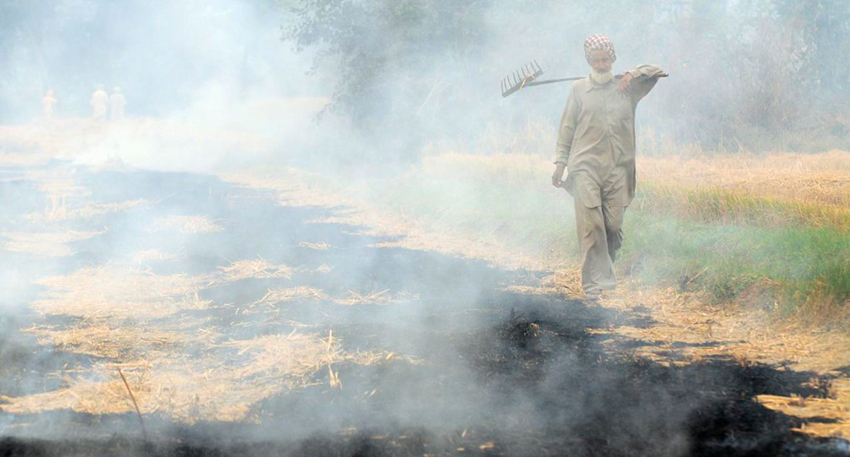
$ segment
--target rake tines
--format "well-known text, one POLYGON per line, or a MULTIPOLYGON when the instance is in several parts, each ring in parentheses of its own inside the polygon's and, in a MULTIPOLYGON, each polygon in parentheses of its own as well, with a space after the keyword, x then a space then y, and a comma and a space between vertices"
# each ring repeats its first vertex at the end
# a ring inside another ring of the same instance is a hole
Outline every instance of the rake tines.
POLYGON ((505 97, 517 91, 522 89, 529 83, 538 77, 543 74, 543 69, 537 64, 536 59, 505 78, 501 82, 501 89, 503 97, 505 97))

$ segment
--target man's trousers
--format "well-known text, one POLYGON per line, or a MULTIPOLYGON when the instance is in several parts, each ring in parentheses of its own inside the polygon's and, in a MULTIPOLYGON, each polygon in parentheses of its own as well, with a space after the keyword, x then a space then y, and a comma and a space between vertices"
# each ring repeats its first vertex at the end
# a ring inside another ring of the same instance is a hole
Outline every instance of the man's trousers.
POLYGON ((616 257, 616 253, 622 245, 624 236, 622 228, 625 209, 624 200, 625 185, 621 182, 606 182, 601 185, 587 174, 577 173, 572 180, 577 231, 582 261, 582 287, 588 295, 597 294, 604 290, 615 289, 617 280, 613 264, 616 257))

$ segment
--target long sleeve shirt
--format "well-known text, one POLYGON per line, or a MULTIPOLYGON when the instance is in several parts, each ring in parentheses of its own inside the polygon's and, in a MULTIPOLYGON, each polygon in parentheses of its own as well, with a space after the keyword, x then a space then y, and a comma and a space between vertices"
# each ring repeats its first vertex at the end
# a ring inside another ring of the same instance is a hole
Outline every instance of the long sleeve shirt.
POLYGON ((567 166, 570 174, 586 173, 600 185, 625 179, 625 189, 620 204, 625 207, 633 200, 635 188, 635 110, 638 103, 653 88, 657 81, 656 76, 663 73, 660 67, 653 65, 640 65, 629 72, 634 78, 627 93, 620 93, 617 89, 617 82, 613 80, 606 84, 597 84, 588 77, 573 84, 560 124, 557 145, 557 159, 554 163, 567 166))

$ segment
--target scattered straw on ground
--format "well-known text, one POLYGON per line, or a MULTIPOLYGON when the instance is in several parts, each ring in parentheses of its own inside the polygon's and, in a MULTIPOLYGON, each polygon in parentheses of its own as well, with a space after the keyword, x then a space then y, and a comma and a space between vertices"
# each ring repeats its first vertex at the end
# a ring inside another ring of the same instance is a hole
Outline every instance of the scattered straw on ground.
POLYGON ((35 233, 9 232, 0 234, 0 236, 7 238, 9 240, 2 244, 3 249, 13 252, 19 252, 32 254, 45 257, 64 257, 73 254, 74 252, 69 243, 85 240, 106 232, 106 230, 91 232, 80 232, 76 231, 45 233, 35 233))
POLYGON ((31 306, 34 310, 43 314, 76 316, 90 318, 124 318, 145 319, 169 316, 181 310, 206 308, 210 303, 198 299, 197 291, 208 282, 208 278, 187 276, 182 274, 168 275, 159 275, 136 269, 107 266, 99 268, 85 268, 66 275, 55 276, 36 281, 47 288, 31 306))
POLYGON ((100 204, 88 203, 78 208, 68 209, 63 200, 54 204, 41 213, 34 213, 27 216, 29 220, 36 223, 41 222, 75 219, 81 219, 86 220, 98 216, 110 213, 124 211, 147 204, 147 200, 139 199, 116 203, 100 204))
MULTIPOLYGON (((54 372, 66 385, 53 391, 15 398, 0 397, 0 410, 17 415, 65 409, 93 415, 133 413, 134 408, 117 368, 123 371, 143 414, 160 414, 178 421, 250 421, 257 402, 297 387, 323 382, 336 389, 346 382, 336 366, 343 363, 368 364, 398 359, 397 355, 383 352, 350 354, 343 351, 341 342, 330 335, 307 334, 269 335, 251 340, 229 341, 210 322, 209 313, 175 313, 188 309, 204 309, 211 304, 200 300, 198 291, 224 277, 234 280, 250 277, 289 277, 293 270, 287 266, 268 264, 261 260, 236 262, 215 274, 203 276, 161 275, 120 264, 84 269, 38 281, 46 289, 30 307, 41 314, 80 317, 80 321, 67 327, 38 325, 29 330, 45 345, 95 358, 93 365, 54 372)), ((0 147, 18 133, 11 150, 17 155, 3 154, 0 160, 30 165, 37 152, 47 151, 46 157, 67 148, 69 138, 94 137, 105 132, 101 124, 80 123, 8 130, 0 126, 0 147)), ((132 207, 135 203, 79 206, 73 199, 87 194, 75 182, 73 168, 57 172, 28 174, 26 178, 35 181, 38 189, 49 194, 45 219, 84 218, 132 207)), ((5 234, 10 241, 3 245, 56 254, 59 245, 103 232, 60 234, 5 234)), ((208 232, 222 230, 218 224, 202 216, 169 216, 154 221, 150 231, 208 232)), ((152 249, 135 253, 131 258, 136 264, 172 258, 176 255, 152 249)), ((185 138, 185 125, 175 125, 175 138, 185 138)), ((242 135, 230 143, 245 149, 242 135)), ((309 295, 304 288, 287 296, 309 295)), ((207 132, 198 132, 197 137, 208 137, 207 132)), ((331 271, 326 265, 316 271, 331 271)), ((126 125, 144 127, 141 122, 126 125)))
POLYGON ((35 327, 29 330, 44 344, 51 344, 58 349, 111 360, 98 363, 90 370, 78 370, 76 377, 64 376, 67 386, 54 391, 17 398, 3 398, 2 411, 20 414, 65 409, 91 414, 131 413, 133 407, 117 374, 118 365, 127 375, 143 414, 161 413, 179 421, 192 422, 200 420, 247 421, 252 405, 268 397, 315 382, 314 376, 325 368, 331 373, 329 383, 338 387, 342 381, 332 365, 344 362, 363 364, 390 360, 385 354, 345 354, 341 348, 341 341, 310 334, 268 335, 250 340, 221 342, 222 336, 213 329, 203 330, 198 319, 150 320, 165 317, 176 310, 187 309, 185 301, 194 300, 193 307, 202 305, 195 292, 208 278, 194 278, 183 275, 157 275, 144 271, 114 267, 80 270, 69 275, 51 277, 39 282, 48 289, 32 306, 41 313, 83 316, 84 321, 68 328, 35 327))
POLYGON ((259 305, 267 305, 272 306, 278 303, 297 301, 326 301, 330 299, 329 296, 319 289, 303 286, 283 289, 271 289, 259 300, 254 304, 259 305))
POLYGON ((776 410, 788 415, 806 419, 813 419, 812 421, 804 422, 802 427, 794 430, 815 436, 824 437, 841 437, 850 440, 850 379, 842 378, 835 380, 829 388, 829 398, 810 398, 797 396, 787 397, 772 395, 760 395, 755 398, 769 409, 776 410))
POLYGON ((269 290, 265 296, 253 304, 256 305, 264 305, 274 307, 276 304, 295 301, 324 302, 347 306, 371 304, 382 304, 403 302, 418 299, 418 295, 403 292, 393 295, 389 289, 379 291, 361 292, 349 290, 345 296, 336 298, 329 296, 323 290, 301 286, 292 288, 269 290))
POLYGON ((72 167, 61 167, 57 168, 30 170, 26 175, 26 179, 35 183, 35 187, 42 192, 64 198, 76 197, 75 198, 90 196, 91 192, 86 189, 77 182, 75 171, 72 167))
MULTIPOLYGON (((340 387, 344 381, 334 369, 334 365, 346 362, 361 364, 383 363, 392 359, 394 354, 381 352, 348 354, 341 349, 341 341, 332 337, 323 338, 318 335, 293 333, 289 335, 269 335, 249 340, 231 341, 208 348, 203 356, 172 354, 177 357, 154 359, 145 363, 120 365, 132 389, 142 414, 163 414, 175 420, 192 423, 198 421, 239 421, 250 420, 251 407, 266 398, 317 382, 315 376, 323 370, 328 370, 330 387, 340 387)), ((117 372, 118 364, 100 363, 87 376, 65 377, 67 386, 54 391, 16 398, 1 397, 0 409, 8 413, 23 414, 63 409, 90 414, 119 414, 133 412, 133 406, 117 372)))
POLYGON ((264 279, 282 278, 291 279, 294 269, 286 265, 280 264, 281 265, 272 264, 261 258, 254 260, 242 260, 234 262, 230 265, 225 267, 220 267, 223 282, 234 282, 249 278, 264 279))
POLYGON ((183 234, 217 232, 223 230, 223 227, 203 216, 199 215, 173 215, 157 218, 148 228, 148 232, 172 231, 176 230, 183 234))
POLYGON ((332 247, 332 246, 327 243, 323 242, 317 243, 305 242, 303 241, 299 243, 299 247, 302 247, 315 250, 327 250, 332 247))
POLYGON ((374 291, 365 293, 349 290, 345 298, 335 299, 334 302, 338 304, 350 306, 352 305, 369 304, 374 304, 387 303, 393 300, 393 297, 390 293, 389 289, 378 291, 374 291))
POLYGON ((671 288, 649 289, 627 280, 612 293, 603 295, 602 304, 607 307, 633 312, 640 307, 653 319, 653 325, 643 328, 623 326, 614 329, 618 334, 650 343, 637 349, 637 354, 651 358, 673 354, 684 361, 719 355, 769 364, 780 364, 796 370, 807 370, 819 373, 829 373, 840 367, 850 365, 850 338, 840 332, 798 327, 783 321, 776 321, 764 310, 750 310, 733 305, 709 306, 700 294, 678 292, 671 288))
POLYGON ((131 262, 135 264, 145 264, 153 262, 163 262, 173 260, 177 258, 179 254, 177 253, 170 253, 157 249, 149 249, 147 250, 140 250, 135 252, 131 257, 131 262))
POLYGON ((50 344, 58 350, 89 355, 100 358, 105 358, 133 362, 159 359, 166 353, 178 350, 184 345, 187 339, 187 335, 183 333, 133 326, 108 325, 104 323, 82 323, 63 329, 54 329, 42 327, 35 327, 27 331, 38 338, 40 344, 50 344))
MULTIPOLYGON (((602 306, 635 312, 638 308, 653 320, 652 325, 644 328, 625 326, 619 326, 605 332, 627 337, 628 348, 634 355, 665 363, 684 365, 717 356, 730 357, 743 363, 758 362, 800 371, 811 371, 817 375, 836 376, 828 399, 761 396, 757 399, 768 407, 803 418, 817 416, 839 419, 836 423, 812 423, 800 431, 822 437, 833 436, 850 437, 850 379, 839 369, 850 365, 850 338, 842 332, 802 328, 784 321, 773 321, 766 312, 728 305, 711 307, 697 294, 679 293, 672 289, 648 289, 626 280, 615 292, 603 296, 602 306), (635 340, 647 344, 635 345, 635 340)), ((616 340, 611 340, 612 350, 622 351, 616 340)))
POLYGON ((316 182, 316 176, 300 169, 269 170, 267 166, 260 170, 254 170, 247 172, 236 172, 223 173, 219 175, 223 180, 248 188, 270 190, 277 192, 279 199, 288 206, 299 207, 317 206, 322 207, 336 207, 354 202, 347 200, 340 200, 341 196, 335 193, 324 192, 324 188, 318 189, 312 183, 316 182))

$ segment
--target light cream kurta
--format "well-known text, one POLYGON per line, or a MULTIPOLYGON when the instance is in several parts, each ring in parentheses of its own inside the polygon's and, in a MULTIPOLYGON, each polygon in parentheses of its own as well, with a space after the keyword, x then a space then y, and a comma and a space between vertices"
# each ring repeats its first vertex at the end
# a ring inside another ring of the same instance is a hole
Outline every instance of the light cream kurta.
POLYGON ((636 185, 635 168, 635 130, 634 117, 637 104, 654 86, 662 69, 653 65, 641 65, 630 71, 634 79, 627 93, 619 93, 616 80, 600 86, 588 77, 575 83, 572 88, 560 123, 556 164, 567 165, 568 171, 565 187, 575 200, 577 230, 582 256, 582 285, 587 294, 594 294, 606 289, 613 289, 616 285, 613 262, 623 239, 622 224, 624 211, 634 198, 636 185))

